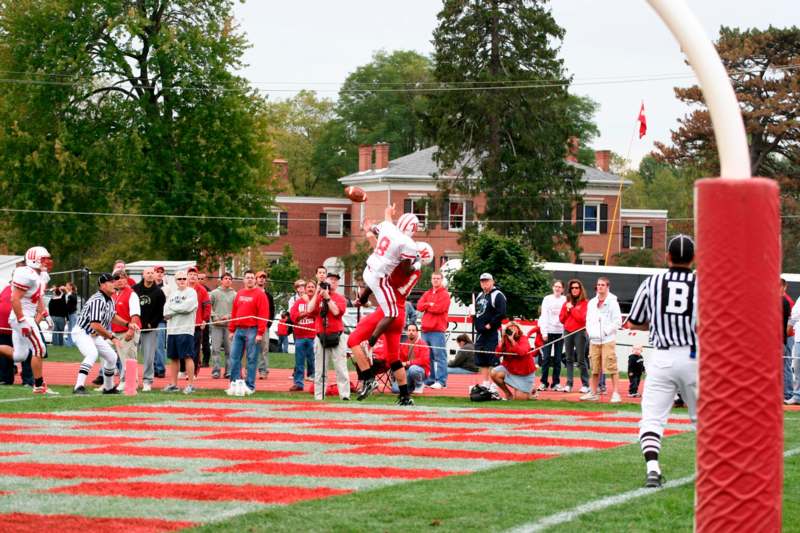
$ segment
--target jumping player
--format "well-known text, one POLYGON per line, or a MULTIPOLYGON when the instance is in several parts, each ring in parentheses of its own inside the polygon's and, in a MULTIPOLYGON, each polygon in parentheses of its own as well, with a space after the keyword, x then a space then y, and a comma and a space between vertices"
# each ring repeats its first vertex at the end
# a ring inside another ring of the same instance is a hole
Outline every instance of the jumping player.
POLYGON ((48 273, 53 264, 50 254, 44 247, 36 246, 27 250, 25 256, 25 265, 14 270, 12 277, 11 310, 9 322, 12 331, 13 357, 14 362, 23 362, 32 353, 31 365, 34 377, 33 393, 58 395, 56 391, 49 390, 43 380, 43 359, 47 357, 46 345, 38 324, 46 314, 43 297, 49 277, 48 273))
POLYGON ((690 237, 680 234, 670 240, 668 247, 669 271, 651 276, 642 283, 636 294, 628 320, 634 329, 650 329, 650 343, 657 349, 646 365, 648 375, 645 382, 641 405, 642 417, 639 426, 640 443, 646 464, 646 478, 645 487, 660 488, 664 481, 658 461, 663 433, 671 410, 676 392, 680 393, 688 408, 692 423, 696 423, 697 379, 697 288, 695 275, 690 269, 694 256, 694 243, 690 237))
MULTIPOLYGON (((415 261, 410 270, 399 264, 389 277, 388 281, 393 293, 398 309, 398 316, 390 323, 383 336, 385 345, 385 360, 392 370, 399 389, 398 405, 408 406, 415 405, 410 396, 405 369, 399 357, 400 340, 405 322, 405 301, 408 295, 419 280, 421 275, 420 264, 415 261)), ((357 400, 364 400, 377 386, 369 360, 361 344, 376 330, 376 325, 385 319, 383 308, 379 308, 373 313, 362 319, 348 338, 348 346, 352 351, 354 360, 362 374, 363 378, 362 388, 358 392, 357 400)))
MULTIPOLYGON (((374 251, 367 260, 367 264, 362 276, 369 289, 375 297, 384 316, 378 323, 369 339, 369 345, 374 346, 378 339, 398 316, 402 306, 398 305, 389 277, 396 268, 400 267, 410 274, 412 264, 417 258, 417 247, 412 239, 419 226, 419 219, 413 213, 406 213, 400 216, 396 225, 392 222, 395 211, 395 204, 386 207, 384 221, 374 227, 367 219, 364 223, 364 230, 369 241, 374 244, 374 251)), ((365 303, 369 293, 361 294, 360 301, 365 303)))

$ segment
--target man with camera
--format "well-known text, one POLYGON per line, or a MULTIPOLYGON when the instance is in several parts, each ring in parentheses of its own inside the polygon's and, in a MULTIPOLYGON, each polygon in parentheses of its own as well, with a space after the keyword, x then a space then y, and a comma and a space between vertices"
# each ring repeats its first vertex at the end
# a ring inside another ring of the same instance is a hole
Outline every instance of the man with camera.
POLYGON ((339 273, 331 272, 326 275, 326 281, 320 281, 316 292, 309 303, 309 307, 315 318, 315 325, 316 337, 314 341, 314 392, 316 400, 323 400, 325 386, 323 377, 327 375, 329 361, 333 360, 339 397, 343 400, 349 400, 350 394, 350 385, 346 353, 346 339, 343 334, 344 326, 342 318, 346 310, 347 303, 343 295, 337 292, 340 279, 339 273))

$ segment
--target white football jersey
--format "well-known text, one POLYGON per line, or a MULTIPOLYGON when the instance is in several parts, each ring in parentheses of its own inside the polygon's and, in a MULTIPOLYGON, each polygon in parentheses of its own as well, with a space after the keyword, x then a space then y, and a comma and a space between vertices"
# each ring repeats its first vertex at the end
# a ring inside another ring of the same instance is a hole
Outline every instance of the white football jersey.
POLYGON ((379 275, 389 275, 402 260, 414 260, 417 256, 417 249, 416 245, 412 239, 403 233, 392 223, 385 221, 377 226, 379 230, 375 249, 368 259, 367 264, 371 270, 379 275))
POLYGON ((26 291, 21 302, 23 314, 29 317, 35 317, 38 304, 44 293, 49 276, 46 272, 38 273, 33 269, 27 266, 15 268, 12 277, 12 287, 26 291))

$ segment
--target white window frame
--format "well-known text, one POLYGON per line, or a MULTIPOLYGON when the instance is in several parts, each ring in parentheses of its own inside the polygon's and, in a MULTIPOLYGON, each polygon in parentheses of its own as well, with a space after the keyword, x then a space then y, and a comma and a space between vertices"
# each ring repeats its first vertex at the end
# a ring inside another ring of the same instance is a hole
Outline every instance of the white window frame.
POLYGON ((276 264, 280 264, 281 260, 283 256, 281 252, 265 252, 263 255, 267 263, 271 265, 276 264))
POLYGON ((582 234, 600 234, 600 203, 588 202, 583 204, 582 223, 582 234), (594 207, 596 210, 596 216, 594 217, 595 223, 595 230, 591 231, 586 229, 587 216, 586 215, 588 207, 594 207))
POLYGON ((344 235, 343 231, 344 223, 344 211, 326 211, 326 238, 342 238, 344 235), (338 219, 338 233, 330 231, 332 226, 331 221, 337 219, 338 219))
POLYGON ((418 231, 426 231, 427 223, 429 219, 429 205, 428 198, 422 197, 408 197, 411 202, 411 213, 416 214, 420 222, 419 226, 418 231), (425 202, 424 205, 425 206, 424 213, 418 213, 415 208, 417 202, 425 202))
POLYGON ((272 232, 267 232, 267 236, 272 237, 280 237, 281 235, 280 217, 281 209, 271 209, 271 215, 274 215, 275 219, 275 230, 272 232))
POLYGON ((459 199, 451 199, 448 203, 448 230, 454 232, 459 232, 464 231, 466 227, 467 205, 467 200, 459 199), (460 215, 461 221, 461 226, 457 228, 453 228, 453 216, 450 210, 453 204, 460 204, 462 207, 462 214, 460 215))
POLYGON ((646 249, 646 226, 642 225, 629 225, 629 249, 646 249), (634 245, 634 238, 641 239, 641 246, 634 245), (639 231, 641 235, 634 235, 634 231, 639 231))

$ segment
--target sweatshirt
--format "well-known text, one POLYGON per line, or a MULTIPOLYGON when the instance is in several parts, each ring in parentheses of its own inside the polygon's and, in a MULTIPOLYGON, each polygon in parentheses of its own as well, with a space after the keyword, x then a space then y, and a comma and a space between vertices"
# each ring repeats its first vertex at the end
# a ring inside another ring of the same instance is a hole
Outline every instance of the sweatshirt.
POLYGON ((561 309, 559 319, 564 326, 564 330, 568 332, 573 332, 584 328, 586 324, 586 316, 588 304, 588 300, 583 300, 575 304, 569 311, 567 308, 567 302, 565 302, 561 309))
POLYGON ((475 328, 480 333, 486 331, 485 326, 489 323, 491 331, 499 329, 506 314, 506 299, 503 293, 494 286, 488 294, 483 292, 476 298, 475 305, 475 328))
POLYGON ((604 344, 616 340, 616 331, 620 328, 622 323, 620 307, 616 296, 609 292, 601 306, 597 296, 593 297, 589 302, 587 307, 586 326, 586 331, 589 338, 590 344, 604 344))
POLYGON ((422 332, 446 332, 448 324, 448 315, 451 299, 449 293, 443 286, 437 289, 431 288, 424 293, 417 303, 417 310, 423 313, 421 328, 422 332))
POLYGON ((245 288, 239 290, 234 298, 232 310, 232 319, 227 329, 232 333, 238 328, 244 328, 257 327, 257 336, 263 336, 266 329, 267 321, 269 314, 269 305, 264 291, 257 287, 249 289, 245 288))
MULTIPOLYGON (((530 345, 527 337, 523 335, 516 341, 516 346, 510 345, 504 335, 497 347, 497 352, 502 355, 502 364, 510 374, 525 376, 535 372, 536 368, 533 360, 533 356, 530 352, 530 345)), ((522 391, 526 393, 531 391, 522 391)))
POLYGON ((145 286, 144 281, 141 281, 132 287, 134 291, 139 297, 142 328, 147 329, 157 328, 159 324, 163 319, 163 311, 166 301, 165 295, 159 286, 155 282, 149 287, 145 286))
POLYGON ((192 288, 187 286, 184 290, 176 288, 172 291, 164 307, 164 316, 167 321, 167 335, 194 335, 195 325, 195 314, 198 306, 197 299, 197 292, 192 288))
MULTIPOLYGON (((231 288, 225 289, 220 286, 215 289, 210 293, 211 309, 211 320, 215 322, 232 317, 233 302, 237 293, 235 289, 231 288)), ((213 324, 217 327, 228 327, 228 323, 213 324)))
POLYGON ((544 335, 555 334, 563 334, 564 330, 564 326, 559 319, 559 315, 562 307, 566 300, 566 296, 557 296, 551 294, 544 297, 541 307, 541 313, 538 322, 540 329, 544 335))

